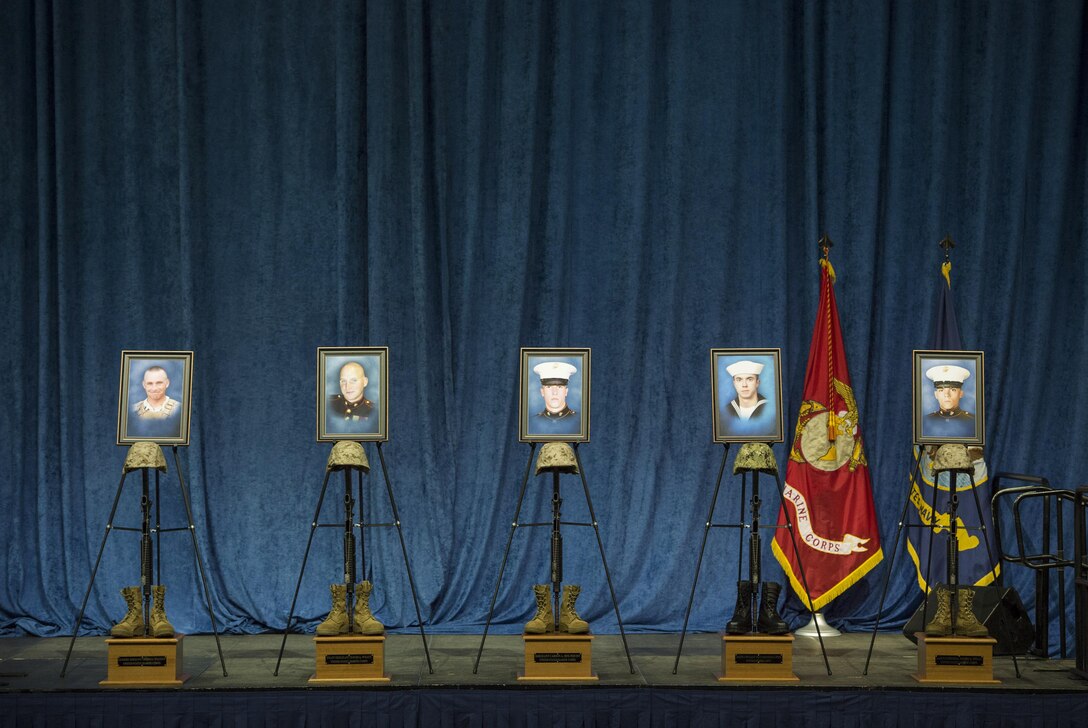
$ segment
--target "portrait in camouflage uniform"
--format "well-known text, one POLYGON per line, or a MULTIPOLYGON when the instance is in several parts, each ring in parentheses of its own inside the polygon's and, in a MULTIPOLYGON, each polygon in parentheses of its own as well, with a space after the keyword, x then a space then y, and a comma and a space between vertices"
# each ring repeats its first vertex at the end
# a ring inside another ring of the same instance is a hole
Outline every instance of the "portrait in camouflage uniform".
POLYGON ((192 352, 172 351, 123 351, 120 377, 117 444, 122 445, 145 441, 168 445, 189 445, 189 417, 191 398, 192 352))

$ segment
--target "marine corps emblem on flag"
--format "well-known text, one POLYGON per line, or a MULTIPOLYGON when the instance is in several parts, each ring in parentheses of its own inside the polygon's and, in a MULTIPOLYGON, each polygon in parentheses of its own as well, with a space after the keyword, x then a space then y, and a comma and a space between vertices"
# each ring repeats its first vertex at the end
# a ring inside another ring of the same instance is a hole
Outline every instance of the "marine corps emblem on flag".
POLYGON ((797 462, 806 462, 816 468, 826 471, 837 470, 848 462, 850 471, 854 471, 859 465, 867 465, 858 434, 858 411, 852 390, 846 383, 832 379, 833 387, 845 408, 835 413, 827 406, 815 401, 804 401, 800 409, 794 442, 790 454, 790 459, 797 462))

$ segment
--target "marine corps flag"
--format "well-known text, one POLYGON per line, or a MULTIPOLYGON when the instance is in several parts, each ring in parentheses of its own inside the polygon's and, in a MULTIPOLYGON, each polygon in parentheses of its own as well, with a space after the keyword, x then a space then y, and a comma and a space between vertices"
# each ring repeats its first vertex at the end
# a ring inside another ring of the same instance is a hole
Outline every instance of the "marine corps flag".
MULTIPOLYGON (((915 565, 919 588, 927 590, 926 575, 927 565, 932 565, 934 582, 945 578, 944 557, 950 532, 948 505, 949 491, 948 472, 942 473, 935 486, 933 475, 933 464, 927 449, 922 449, 917 471, 912 468, 911 476, 918 475, 910 484, 910 502, 913 507, 908 514, 908 524, 927 526, 934 522, 932 543, 928 528, 907 528, 907 550, 915 565), (935 559, 931 563, 930 556, 931 543, 935 559)), ((957 481, 959 502, 957 535, 959 583, 981 586, 992 583, 1000 572, 1000 565, 991 559, 991 554, 997 551, 982 541, 983 533, 992 533, 992 518, 989 506, 988 472, 981 448, 970 447, 968 451, 974 468, 973 478, 981 509, 975 507, 974 495, 963 478, 957 481)), ((938 282, 938 302, 931 348, 935 350, 962 350, 963 346, 951 297, 951 264, 947 257, 947 250, 954 244, 948 238, 941 244, 946 250, 946 259, 941 268, 943 279, 938 282)), ((914 462, 919 460, 919 449, 914 448, 914 462)))
POLYGON ((782 505, 772 549, 801 601, 806 602, 802 573, 806 576, 812 611, 820 610, 873 569, 883 559, 867 461, 863 450, 858 411, 850 381, 833 288, 835 274, 828 258, 829 240, 821 239, 822 249, 819 308, 809 353, 802 402, 787 466, 782 505), (799 566, 786 524, 787 507, 795 530, 802 562, 799 566))

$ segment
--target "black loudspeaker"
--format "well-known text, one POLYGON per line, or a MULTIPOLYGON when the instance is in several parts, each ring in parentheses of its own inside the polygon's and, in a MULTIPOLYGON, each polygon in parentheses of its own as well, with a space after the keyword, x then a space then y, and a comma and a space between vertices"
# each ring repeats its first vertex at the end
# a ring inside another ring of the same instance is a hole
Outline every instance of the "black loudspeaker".
MULTIPOLYGON (((1016 589, 994 585, 979 587, 961 587, 961 591, 969 588, 975 593, 972 609, 977 619, 988 628, 990 636, 998 640, 993 654, 1006 655, 1017 655, 1026 653, 1034 642, 1035 631, 1016 589)), ((916 633, 924 631, 923 606, 921 604, 903 628, 904 635, 913 642, 917 643, 916 633)), ((937 609, 937 596, 935 591, 929 596, 926 614, 931 621, 937 609)))

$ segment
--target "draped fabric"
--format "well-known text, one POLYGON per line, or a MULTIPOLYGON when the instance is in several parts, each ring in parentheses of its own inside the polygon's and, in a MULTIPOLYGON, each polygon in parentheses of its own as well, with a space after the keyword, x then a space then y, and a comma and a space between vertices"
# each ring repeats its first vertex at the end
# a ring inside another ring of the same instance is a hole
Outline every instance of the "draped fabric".
MULTIPOLYGON (((530 448, 516 439, 519 346, 592 347, 592 441, 579 449, 625 626, 633 630, 679 630, 721 449, 711 443, 710 347, 782 347, 785 412, 797 412, 816 297, 816 239, 832 237, 843 335, 866 439, 882 542, 890 546, 910 470, 910 351, 928 343, 938 240, 954 236, 959 322, 986 356, 990 469, 1040 474, 1069 487, 1084 480, 1088 407, 1085 291, 1088 23, 1082 2, 499 2, 9 2, 0 13, 0 302, 0 498, 6 546, 0 574, 0 632, 58 635, 71 629, 117 490, 124 450, 114 445, 121 349, 194 350, 192 444, 179 450, 219 626, 242 633, 284 626, 329 448, 315 441, 315 349, 326 344, 390 347, 390 440, 383 448, 425 619, 433 631, 477 631, 483 626, 530 448)), ((518 529, 495 607, 496 630, 518 631, 531 610, 530 585, 548 580, 546 529, 518 529)), ((410 629, 416 619, 395 532, 376 528, 366 534, 366 576, 375 582, 374 610, 391 628, 410 629)), ((163 533, 162 566, 170 619, 184 633, 210 630, 188 535, 163 533)), ((579 611, 602 633, 617 629, 593 531, 571 527, 566 532, 565 580, 583 585, 579 611)), ((84 626, 104 630, 122 613, 118 588, 139 581, 137 537, 120 531, 109 536, 84 626)), ((719 629, 735 596, 736 540, 712 532, 690 627, 719 629)), ((297 610, 310 627, 329 607, 327 586, 341 577, 340 536, 324 528, 316 535, 297 610)), ((828 608, 833 624, 860 629, 873 623, 887 561, 828 608)), ((885 625, 904 620, 918 599, 911 562, 901 556, 891 577, 885 625)), ((391 522, 378 456, 370 445, 364 518, 391 522)), ((164 527, 185 524, 172 455, 156 498, 164 527)), ((550 509, 547 479, 531 478, 521 520, 543 521, 550 509)), ((589 520, 579 480, 563 477, 564 520, 589 520)), ((126 483, 115 521, 136 526, 140 486, 126 483)), ((724 481, 717 520, 732 520, 741 506, 737 479, 724 481)), ((332 484, 321 521, 342 518, 342 493, 332 484)), ((1030 595, 1031 579, 1011 568, 1007 578, 1030 595)), ((768 552, 763 577, 782 576, 768 552)), ((765 494, 764 522, 773 518, 774 494, 765 494)))

